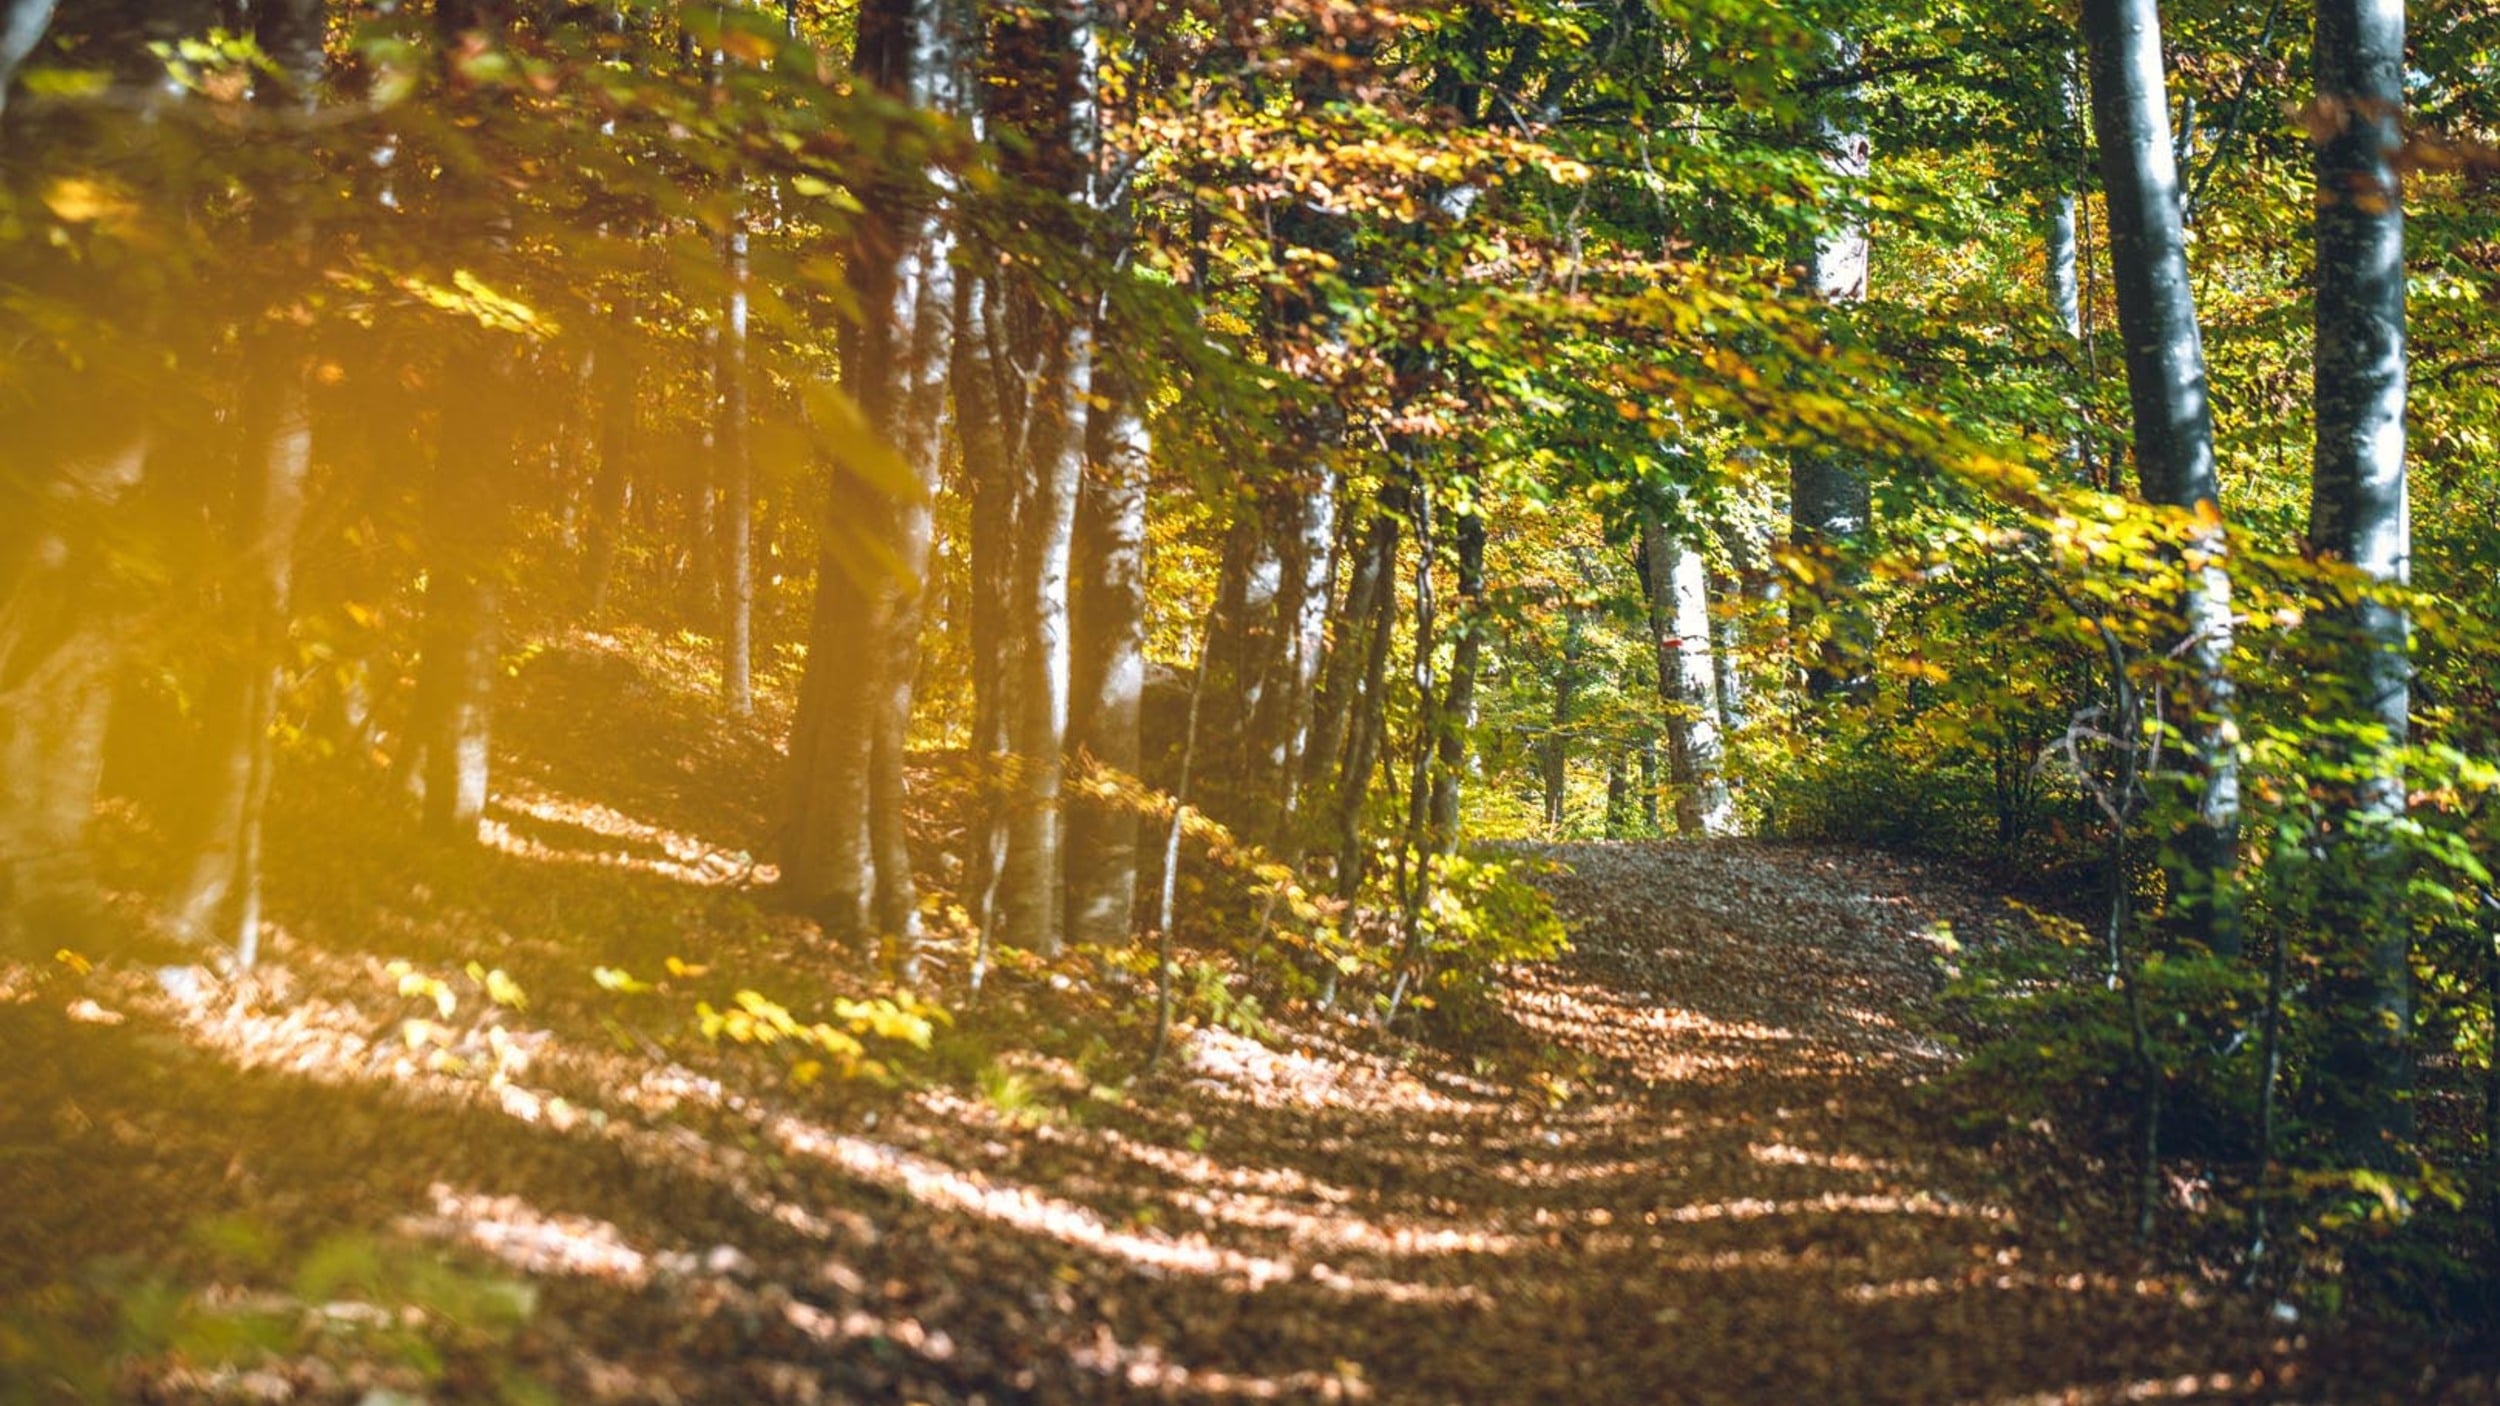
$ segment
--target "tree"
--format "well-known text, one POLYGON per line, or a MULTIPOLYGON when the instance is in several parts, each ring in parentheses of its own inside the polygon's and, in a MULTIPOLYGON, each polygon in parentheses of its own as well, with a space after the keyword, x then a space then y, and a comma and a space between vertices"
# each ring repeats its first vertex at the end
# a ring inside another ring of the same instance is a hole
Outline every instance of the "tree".
POLYGON ((1667 738, 1668 777, 1675 788, 1674 813, 1679 831, 1692 838, 1727 832, 1732 820, 1729 797, 1720 774, 1721 698, 1713 647, 1706 558, 1692 540, 1696 530, 1689 522, 1674 522, 1656 504, 1644 502, 1641 512, 1641 544, 1645 570, 1647 613, 1667 738))
POLYGON ((2176 799, 2187 815, 2173 861, 2174 915, 2183 933, 2221 954, 2235 953, 2241 943, 2232 888, 2240 800, 2228 662, 2232 643, 2231 608, 2203 345, 2186 258, 2179 175, 2170 133, 2158 8, 2154 0, 2087 0, 2083 13, 2091 76, 2091 104, 2107 206, 2113 282, 2126 358, 2137 477, 2147 500, 2193 514, 2193 536, 2187 547, 2176 653, 2183 663, 2174 705, 2185 756, 2176 799))
MULTIPOLYGON (((916 959, 919 900, 905 825, 905 757, 919 654, 920 606, 930 549, 930 503, 940 484, 941 413, 953 358, 953 233, 949 183, 939 166, 932 182, 895 182, 868 192, 846 274, 861 320, 847 330, 842 355, 843 397, 825 402, 832 414, 859 416, 845 431, 845 452, 829 463, 814 615, 791 749, 791 793, 783 835, 783 883, 790 901, 840 943, 882 938, 896 967, 908 971, 916 959)), ((925 113, 961 115, 972 35, 965 16, 940 0, 884 0, 862 11, 853 67, 864 83, 925 113)))
POLYGON ((2408 585, 2412 550, 2406 475, 2406 267, 2402 189, 2394 163, 2401 141, 2406 28, 2400 0, 2325 0, 2318 11, 2316 118, 2323 132, 2316 155, 2316 441, 2308 538, 2317 557, 2350 568, 2330 623, 2328 696, 2337 760, 2350 774, 2330 788, 2322 822, 2326 859, 2320 915, 2329 981, 2324 997, 2335 1024, 2323 1072, 2329 1114, 2340 1149, 2357 1161, 2389 1166, 2398 1153, 2392 1140, 2410 1132, 2410 921, 2393 827, 2407 813, 2405 781, 2398 755, 2409 735, 2409 626, 2404 606, 2388 594, 2408 585))
MULTIPOLYGON (((1825 447, 1796 450, 1790 458, 1790 542, 1799 550, 1834 562, 1840 585, 1847 586, 1857 573, 1850 554, 1870 525, 1872 502, 1865 466, 1825 447)), ((1844 307, 1864 300, 1869 287, 1871 243, 1863 215, 1853 212, 1829 212, 1816 233, 1807 270, 1807 290, 1827 306, 1844 307)), ((1809 131, 1833 189, 1851 196, 1870 171, 1872 152, 1857 84, 1853 79, 1814 103, 1809 131)), ((1820 696, 1849 687, 1856 671, 1846 658, 1855 642, 1847 638, 1853 627, 1842 625, 1841 636, 1826 643, 1805 670, 1809 691, 1820 696)), ((1846 33, 1832 32, 1821 36, 1829 72, 1847 75, 1863 61, 1861 45, 1846 33)), ((1823 605, 1801 594, 1792 613, 1793 627, 1802 638, 1823 605)))
MULTIPOLYGON (((293 559, 312 464, 311 359, 295 314, 301 285, 277 288, 282 300, 247 327, 241 422, 243 444, 226 516, 230 600, 225 635, 233 652, 220 662, 202 711, 208 722, 199 752, 206 772, 192 866, 170 903, 176 930, 203 947, 225 941, 237 965, 249 967, 256 957, 261 908, 261 831, 274 769, 278 696, 287 674, 283 657, 293 609, 293 559)), ((254 11, 255 40, 272 65, 254 95, 260 107, 277 112, 309 112, 318 104, 325 67, 323 44, 327 8, 320 0, 276 0, 254 11)), ((296 279, 308 252, 291 171, 263 182, 261 228, 271 248, 287 252, 296 279)))

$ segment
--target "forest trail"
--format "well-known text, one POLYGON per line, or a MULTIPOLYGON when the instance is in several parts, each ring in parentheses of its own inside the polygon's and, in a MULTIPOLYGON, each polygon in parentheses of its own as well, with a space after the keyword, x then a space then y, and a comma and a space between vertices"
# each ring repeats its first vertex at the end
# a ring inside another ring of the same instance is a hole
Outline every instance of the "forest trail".
POLYGON ((1948 1058, 1913 1019, 1938 984, 1939 924, 1982 932, 2003 912, 1905 862, 1867 853, 1723 842, 1559 846, 1541 852, 1558 866, 1548 883, 1574 933, 1571 955, 1514 972, 1502 1004, 1514 1038, 1570 1072, 1508 1082, 1343 1050, 1276 1056, 1219 1036, 1200 1036, 1183 1105, 1215 1138, 1234 1190, 1209 1190, 1194 1231, 1295 1268, 1295 1277, 1232 1305, 1175 1306, 1159 1334, 1173 1363, 1234 1373, 1338 1359, 1354 1394, 1399 1401, 2024 1402, 2274 1398, 2300 1389, 2282 1342, 2207 1291, 2083 1258, 2009 1208, 2004 1170, 1944 1139, 1915 1092, 1948 1058))
POLYGON ((810 1021, 847 969, 797 922, 757 906, 741 879, 769 749, 709 725, 701 699, 647 686, 597 650, 552 657, 525 674, 515 760, 484 851, 447 856, 311 803, 287 820, 288 926, 251 982, 174 999, 128 968, 0 973, 0 1383, 110 1359, 114 1396, 173 1402, 699 1403, 1182 1401, 1964 1403, 2371 1397, 2230 1294, 2126 1265, 2117 1207, 2061 1231, 2021 1189, 2061 1170, 1961 1147, 1918 1091, 1949 1059, 1917 1018, 1939 984, 1939 923, 1974 939, 2006 910, 1932 870, 1867 852, 1748 843, 1579 845, 1535 851, 1576 945, 1563 959, 1512 970, 1481 1027, 1422 1046, 1347 1019, 1279 1018, 1259 1041, 1210 1024, 1186 1031, 1163 1069, 1130 1079, 1148 994, 1070 965, 1008 973, 899 1080, 798 1078, 788 1049, 702 1039, 695 1003, 769 992, 810 1021), (645 750, 590 746, 569 722, 592 700, 645 750), (410 1329, 378 1333, 346 1297, 385 1307, 410 1329), (509 989, 461 973, 482 954, 509 989), (216 1366, 239 1340, 268 1353, 216 1366))

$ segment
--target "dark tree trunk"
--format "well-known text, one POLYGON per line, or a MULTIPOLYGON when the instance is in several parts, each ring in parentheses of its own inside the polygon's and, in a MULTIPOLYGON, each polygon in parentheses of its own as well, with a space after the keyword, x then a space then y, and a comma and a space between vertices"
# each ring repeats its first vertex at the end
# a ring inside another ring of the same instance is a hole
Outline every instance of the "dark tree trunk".
POLYGON ((1659 750, 1657 739, 1652 735, 1643 738, 1638 750, 1641 814, 1647 833, 1654 836, 1663 833, 1660 801, 1659 750))
MULTIPOLYGON (((2317 556, 2350 565, 2371 588, 2401 588, 2408 582, 2410 549, 2405 450, 2406 328, 2403 196, 2393 161, 2402 141, 2404 14, 2395 0, 2321 0, 2316 39, 2318 106, 2334 122, 2316 155, 2316 447, 2308 542, 2317 556)), ((2398 757, 2409 728, 2408 619, 2400 603, 2364 594, 2320 622, 2336 650, 2322 699, 2331 718, 2352 726, 2333 743, 2360 779, 2327 792, 2319 927, 2327 948, 2323 997, 2332 1021, 2322 1081, 2330 1128, 2344 1157, 2366 1165, 2393 1167, 2411 1126, 2411 994, 2406 884, 2392 827, 2406 812, 2405 784, 2398 757)))
POLYGON ((1553 681, 1553 702, 1548 733, 1539 750, 1544 825, 1550 838, 1561 838, 1567 818, 1570 736, 1585 650, 1584 614, 1575 601, 1564 606, 1564 638, 1559 662, 1553 681))
POLYGON ((1385 499, 1360 516, 1364 529, 1359 547, 1349 553, 1347 588, 1336 596, 1334 626, 1314 703, 1313 722, 1305 750, 1303 784, 1306 792, 1332 791, 1331 776, 1342 768, 1356 711, 1355 704, 1363 690, 1371 629, 1381 592, 1394 589, 1395 549, 1399 536, 1399 513, 1389 507, 1385 499))
POLYGON ((1381 578, 1373 595, 1371 619, 1363 633, 1363 652, 1354 681, 1355 692, 1346 705, 1350 715, 1342 761, 1334 777, 1332 794, 1337 860, 1338 897, 1349 904, 1358 895, 1364 878, 1363 814, 1386 738, 1388 665, 1396 632, 1398 597, 1395 578, 1400 519, 1410 510, 1411 491, 1403 482, 1383 491, 1365 549, 1376 556, 1381 578))
POLYGON ((511 418, 500 402, 517 358, 503 339, 481 334, 454 348, 441 367, 441 430, 424 498, 428 564, 423 639, 409 743, 421 756, 422 829, 439 838, 474 839, 488 799, 491 757, 491 706, 499 656, 499 607, 508 511, 506 488, 513 466, 511 418))
POLYGON ((1471 510, 1460 514, 1454 529, 1456 564, 1456 623, 1452 633, 1452 661, 1444 695, 1436 713, 1435 761, 1431 792, 1431 838, 1435 853, 1452 853, 1459 839, 1461 783, 1469 764, 1470 743, 1477 716, 1476 698, 1485 635, 1492 625, 1484 610, 1484 558, 1487 531, 1481 513, 1471 510))
POLYGON ((2225 568, 2204 357, 2186 258, 2178 174, 2166 107, 2161 40, 2156 0, 2087 0, 2082 12, 2091 68, 2091 102, 2107 206, 2113 280, 2126 356, 2138 478, 2145 496, 2154 503, 2195 511, 2213 526, 2193 544, 2208 564, 2190 575, 2181 604, 2183 681, 2167 714, 2180 720, 2187 762, 2173 789, 2177 803, 2190 814, 2169 861, 2174 891, 2172 921, 2181 934, 2220 953, 2237 953, 2240 941, 2233 877, 2239 809, 2228 662, 2231 645, 2229 580, 2225 568))

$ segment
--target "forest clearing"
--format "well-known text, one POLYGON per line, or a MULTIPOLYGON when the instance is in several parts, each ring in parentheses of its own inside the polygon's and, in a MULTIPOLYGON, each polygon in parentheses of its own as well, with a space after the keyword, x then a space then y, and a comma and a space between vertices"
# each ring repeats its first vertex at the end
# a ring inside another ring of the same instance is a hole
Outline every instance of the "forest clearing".
POLYGON ((2350 0, 554 0, 0 0, 0 1401, 415 1403, 1195 1400, 1766 1402, 2485 1401, 2500 1386, 2500 6, 2350 0))

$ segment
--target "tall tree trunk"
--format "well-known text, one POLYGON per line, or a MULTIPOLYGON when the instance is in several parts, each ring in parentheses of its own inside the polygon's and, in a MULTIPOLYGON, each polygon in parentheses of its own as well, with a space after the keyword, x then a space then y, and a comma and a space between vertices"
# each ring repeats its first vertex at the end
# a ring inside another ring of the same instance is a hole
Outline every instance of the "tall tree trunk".
POLYGON ((2172 921, 2181 934, 2225 955, 2239 951, 2240 932, 2233 886, 2239 803, 2228 659, 2231 647, 2230 597, 2201 337, 2186 260, 2178 174, 2169 128, 2156 0, 2085 0, 2083 16, 2091 70, 2091 102, 2107 205, 2113 279, 2126 354, 2137 472, 2145 496, 2154 503, 2198 512, 2209 525, 2191 545, 2205 564, 2189 573, 2181 604, 2183 680, 2166 715, 2180 719, 2187 762, 2175 788, 2177 803, 2191 814, 2168 862, 2174 891, 2172 921))
POLYGON ((2046 296, 2052 315, 2069 338, 2080 338, 2082 331, 2077 197, 2072 190, 2060 190, 2042 200, 2041 224, 2043 229, 2046 296))
POLYGON ((1333 599, 1337 564, 1339 477, 1325 470, 1317 472, 1299 500, 1294 541, 1287 705, 1279 710, 1283 736, 1275 752, 1275 817, 1267 834, 1259 838, 1286 864, 1299 864, 1307 837, 1302 816, 1304 785, 1327 643, 1327 622, 1333 599))
POLYGON ((975 927, 985 936, 995 931, 998 887, 1004 861, 1009 800, 1005 789, 1012 741, 1008 723, 1010 682, 1019 674, 1014 660, 1021 643, 1011 627, 1018 499, 1005 415, 1012 398, 1005 393, 996 349, 1002 345, 995 279, 967 276, 958 291, 958 334, 952 370, 954 398, 969 496, 970 596, 969 633, 973 713, 972 753, 982 763, 962 886, 975 927))
POLYGON ((1435 766, 1431 790, 1431 837, 1435 853, 1452 853, 1460 835, 1460 786, 1468 765, 1471 738, 1477 718, 1476 696, 1485 634, 1491 624, 1484 611, 1484 557, 1487 530, 1480 512, 1471 509, 1460 514, 1454 530, 1456 563, 1456 625, 1452 633, 1452 661, 1444 695, 1436 714, 1435 766))
POLYGON ((1669 780, 1675 789, 1674 810, 1679 831, 1689 837, 1724 833, 1730 824, 1730 805, 1720 770, 1719 697, 1709 615, 1706 560, 1688 538, 1693 528, 1671 531, 1658 508, 1645 504, 1642 510, 1643 549, 1647 560, 1648 610, 1658 687, 1666 719, 1669 780))
MULTIPOLYGON (((101 541, 100 525, 142 479, 152 437, 144 431, 127 431, 75 446, 45 445, 58 486, 20 510, 0 515, 0 950, 39 960, 101 912, 87 840, 99 786, 118 650, 108 607, 113 565, 101 541)), ((65 419, 83 433, 115 422, 102 405, 65 419)), ((45 427, 36 425, 32 435, 11 435, 13 451, 25 453, 45 427)))
POLYGON ((508 511, 506 486, 513 464, 511 419, 500 401, 518 359, 503 337, 481 332, 463 339, 446 357, 440 373, 441 427, 425 495, 425 536, 429 545, 425 617, 410 745, 421 752, 422 829, 437 838, 473 839, 485 809, 490 784, 492 695, 499 657, 499 604, 508 511))
POLYGON ((1367 553, 1376 553, 1381 576, 1373 600, 1372 618, 1363 635, 1364 650, 1355 679, 1355 694, 1347 702, 1349 717, 1344 753, 1332 785, 1339 899, 1349 903, 1359 894, 1364 877, 1363 815, 1386 738, 1388 666, 1396 631, 1398 600, 1395 577, 1400 518, 1411 510, 1412 488, 1402 480, 1382 492, 1373 531, 1367 537, 1367 553))
POLYGON ((1342 768, 1355 713, 1355 702, 1363 687, 1371 626, 1381 591, 1394 589, 1395 548, 1399 535, 1399 514, 1388 507, 1384 499, 1359 516, 1363 537, 1349 557, 1347 588, 1336 596, 1334 622, 1315 700, 1312 726, 1305 750, 1303 784, 1306 792, 1332 791, 1332 774, 1342 768))
MULTIPOLYGON (((2084 322, 2080 204, 2075 184, 2079 171, 2063 165, 2054 176, 2054 188, 2042 199, 2041 222, 2043 235, 2045 296, 2057 325, 2082 356, 2079 370, 2088 375, 2094 370, 2084 322)), ((2081 159, 2080 131, 2085 121, 2081 86, 2075 73, 2072 52, 2062 55, 2057 78, 2061 133, 2075 132, 2077 160, 2081 159)), ((2080 424, 2086 411, 2079 402, 2068 407, 2079 424, 2064 454, 2083 482, 2098 483, 2090 434, 2080 424)))
MULTIPOLYGON (((788 812, 782 832, 783 880, 788 901, 817 919, 830 939, 847 945, 882 938, 889 967, 907 981, 916 973, 919 901, 908 844, 906 754, 919 647, 920 609, 944 434, 942 411, 953 359, 955 294, 951 258, 951 190, 942 172, 933 192, 881 191, 860 224, 847 274, 862 319, 844 340, 842 368, 846 392, 910 479, 900 484, 867 472, 864 462, 832 464, 809 657, 792 742, 788 812)), ((877 0, 861 12, 853 66, 865 84, 927 111, 961 112, 969 16, 939 0, 877 0)))
POLYGON ((1000 906, 1001 935, 1008 943, 1051 954, 1061 947, 1064 909, 1063 797, 1070 686, 1069 586, 1076 500, 1084 468, 1085 395, 1090 381, 1090 331, 1028 299, 1020 341, 1042 369, 1027 431, 1026 494, 1021 505, 1011 623, 1020 640, 1008 714, 1015 774, 1000 906))
POLYGON ((1553 686, 1554 693, 1549 730, 1539 750, 1544 825, 1550 838, 1561 838, 1566 821, 1571 728, 1585 649, 1585 633, 1582 609, 1574 602, 1565 604, 1564 639, 1553 686))
MULTIPOLYGON (((752 461, 749 446, 749 257, 745 205, 742 188, 721 241, 728 283, 715 348, 714 476, 723 497, 717 523, 723 619, 720 630, 722 699, 731 716, 744 718, 752 713, 753 527, 752 461)), ((733 188, 743 185, 733 173, 733 188)))
MULTIPOLYGON (((1792 451, 1790 465, 1790 538, 1797 549, 1832 561, 1835 587, 1844 595, 1859 575, 1852 551, 1871 523, 1871 495, 1864 464, 1819 446, 1792 451)), ((1861 303, 1868 291, 1871 244, 1863 217, 1854 214, 1823 229, 1815 240, 1809 272, 1812 293, 1829 306, 1861 303)), ((1838 609, 1839 615, 1826 625, 1831 634, 1814 653, 1805 671, 1809 692, 1820 697, 1858 686, 1862 679, 1853 658, 1861 646, 1848 605, 1802 591, 1791 601, 1792 630, 1801 641, 1811 637, 1816 614, 1838 609)), ((1838 181, 1861 184, 1871 171, 1871 142, 1865 131, 1859 89, 1851 83, 1821 100, 1813 117, 1813 136, 1827 172, 1838 181)), ((1861 50, 1855 38, 1835 32, 1824 37, 1828 70, 1843 74, 1860 66, 1861 50)))
POLYGON ((632 316, 620 307, 611 313, 607 339, 594 367, 600 420, 596 473, 592 482, 583 570, 583 586, 587 614, 594 619, 604 613, 611 587, 632 486, 631 464, 637 420, 640 367, 634 344, 637 330, 632 316))
MULTIPOLYGON (((2402 139, 2404 16, 2401 0, 2321 0, 2316 35, 2318 106, 2332 124, 2316 155, 2316 445, 2308 543, 2317 556, 2349 564, 2372 588, 2400 589, 2408 583, 2410 543, 2405 450, 2406 346, 2404 231, 2400 178, 2392 163, 2402 139)), ((2343 1154, 2367 1165, 2392 1166, 2411 1127, 2409 919, 2400 854, 2392 829, 2407 807, 2399 755, 2409 727, 2409 622, 2400 603, 2363 594, 2322 622, 2336 646, 2335 676, 2322 691, 2330 717, 2353 726, 2333 744, 2359 779, 2328 791, 2319 929, 2329 945, 2323 994, 2332 1022, 2323 1080, 2330 1127, 2343 1154)))
MULTIPOLYGON (((224 941, 236 966, 247 968, 257 959, 262 821, 275 764, 273 733, 292 609, 293 559, 312 455, 309 351, 288 310, 278 308, 249 327, 240 418, 243 444, 226 533, 233 569, 226 600, 229 653, 213 671, 200 750, 207 771, 191 867, 169 903, 175 931, 202 946, 224 941)), ((320 0, 270 0, 254 11, 255 37, 273 67, 254 92, 257 105, 280 111, 312 111, 324 73, 324 7, 320 0)), ((262 193, 266 211, 260 232, 299 271, 307 240, 297 209, 297 191, 273 181, 262 193)))
POLYGON ((57 0, 6 0, 0 6, 0 116, 5 116, 6 105, 17 69, 40 42, 51 21, 57 0))
MULTIPOLYGON (((1137 397, 1107 359, 1097 372, 1087 424, 1088 477, 1080 495, 1076 531, 1078 593, 1075 605, 1070 747, 1099 767, 1136 778, 1142 767, 1141 708, 1144 683, 1145 540, 1150 444, 1137 397)), ((1070 807, 1067 829, 1068 930, 1073 941, 1109 946, 1127 940, 1133 921, 1137 882, 1139 818, 1130 807, 1096 803, 1070 807)))
POLYGON ((1642 819, 1648 833, 1654 836, 1664 833, 1661 817, 1659 771, 1659 746, 1654 733, 1643 737, 1638 752, 1642 819))
MULTIPOLYGON (((998 902, 1001 939, 1047 954, 1061 949, 1065 908, 1064 798, 1071 684, 1070 586, 1076 505, 1085 469, 1087 405, 1092 390, 1096 299, 1051 297, 1025 269, 1006 288, 1005 320, 1014 363, 1028 372, 1028 399, 1015 462, 1020 484, 1010 623, 1018 641, 1006 700, 1014 783, 998 902)), ((1106 195, 1100 147, 1098 13, 1090 2, 1064 12, 1024 12, 994 30, 995 70, 987 92, 991 117, 1014 142, 1016 174, 1053 198, 1040 216, 1058 237, 1081 249, 1100 228, 1081 215, 1101 209, 1106 195)))

